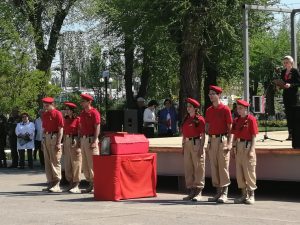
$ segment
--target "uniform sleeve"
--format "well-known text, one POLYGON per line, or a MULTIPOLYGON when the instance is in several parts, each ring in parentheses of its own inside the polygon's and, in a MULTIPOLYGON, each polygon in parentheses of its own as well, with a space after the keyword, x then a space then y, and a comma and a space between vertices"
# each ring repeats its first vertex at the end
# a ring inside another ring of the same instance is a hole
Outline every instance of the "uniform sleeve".
POLYGON ((231 113, 231 109, 230 111, 229 107, 226 106, 225 109, 226 109, 225 112, 225 116, 226 122, 227 124, 231 124, 233 121, 231 113))
POLYGON ((64 127, 64 120, 61 112, 58 111, 57 114, 57 123, 58 127, 64 127))
POLYGON ((234 134, 238 133, 237 132, 237 123, 238 121, 236 117, 233 121, 232 129, 231 133, 234 134))
POLYGON ((205 120, 201 115, 199 118, 199 128, 200 134, 205 133, 205 120))
POLYGON ((206 111, 205 116, 205 122, 209 124, 210 122, 210 118, 209 114, 210 116, 209 111, 209 107, 206 111))
POLYGON ((94 122, 96 125, 100 124, 100 114, 96 109, 93 114, 94 116, 94 122))
POLYGON ((255 135, 258 134, 258 127, 257 122, 255 117, 251 117, 251 119, 249 119, 249 132, 251 135, 255 135))

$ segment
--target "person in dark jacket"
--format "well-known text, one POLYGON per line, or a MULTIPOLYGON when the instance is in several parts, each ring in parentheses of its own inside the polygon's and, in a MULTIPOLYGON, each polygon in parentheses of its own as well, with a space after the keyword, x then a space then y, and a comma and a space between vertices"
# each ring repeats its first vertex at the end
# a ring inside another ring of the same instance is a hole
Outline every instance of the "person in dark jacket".
POLYGON ((176 133, 177 129, 177 114, 176 110, 172 104, 172 101, 169 99, 165 99, 164 104, 165 107, 158 112, 158 135, 161 137, 171 137, 176 133))
POLYGON ((293 115, 293 108, 296 104, 297 102, 298 88, 300 85, 300 76, 299 71, 295 68, 293 68, 294 59, 290 56, 285 56, 283 59, 283 64, 285 69, 281 71, 281 79, 285 82, 283 93, 283 101, 285 109, 286 116, 289 135, 287 139, 288 140, 292 140, 292 134, 293 118, 292 113, 293 115))
POLYGON ((5 150, 6 143, 7 129, 7 119, 1 112, 0 117, 0 168, 6 168, 7 166, 5 150))
POLYGON ((17 107, 13 109, 11 115, 8 120, 8 127, 9 145, 11 150, 12 162, 12 166, 11 164, 10 168, 17 168, 19 159, 17 148, 17 136, 15 132, 16 127, 19 122, 21 121, 20 117, 20 113, 18 108, 17 107))

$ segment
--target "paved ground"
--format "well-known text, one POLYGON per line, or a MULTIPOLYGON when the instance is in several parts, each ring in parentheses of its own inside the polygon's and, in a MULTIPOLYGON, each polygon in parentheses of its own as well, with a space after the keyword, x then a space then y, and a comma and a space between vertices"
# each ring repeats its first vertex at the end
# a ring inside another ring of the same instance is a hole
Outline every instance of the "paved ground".
MULTIPOLYGON (((268 137, 273 139, 282 140, 282 142, 277 141, 269 140, 262 141, 265 133, 264 132, 260 132, 257 137, 256 146, 257 149, 291 149, 292 147, 292 142, 290 141, 285 141, 288 136, 288 132, 286 131, 276 131, 274 132, 268 132, 267 135, 268 137)), ((157 138, 149 139, 150 141, 150 147, 181 147, 182 139, 181 137, 175 137, 171 138, 157 138)), ((206 143, 208 140, 208 138, 206 138, 206 143)))
MULTIPOLYGON (((295 183, 294 188, 290 188, 294 183, 285 183, 280 185, 274 184, 265 185, 264 189, 277 190, 271 194, 259 193, 256 205, 252 206, 240 205, 235 205, 231 203, 224 205, 220 205, 206 202, 194 203, 186 203, 180 200, 183 196, 183 194, 159 192, 157 198, 150 198, 117 202, 100 202, 94 201, 92 196, 87 194, 76 194, 74 195, 65 193, 57 194, 48 194, 40 191, 44 185, 45 177, 42 171, 18 170, 0 169, 0 225, 25 225, 29 224, 36 225, 54 225, 70 224, 74 225, 107 224, 117 225, 120 224, 154 224, 158 225, 179 224, 220 224, 224 225, 245 224, 253 225, 256 224, 268 224, 277 225, 300 224, 300 207, 299 188, 299 184, 295 183), (296 199, 289 192, 295 191, 296 199)), ((208 197, 205 193, 204 200, 208 197)))

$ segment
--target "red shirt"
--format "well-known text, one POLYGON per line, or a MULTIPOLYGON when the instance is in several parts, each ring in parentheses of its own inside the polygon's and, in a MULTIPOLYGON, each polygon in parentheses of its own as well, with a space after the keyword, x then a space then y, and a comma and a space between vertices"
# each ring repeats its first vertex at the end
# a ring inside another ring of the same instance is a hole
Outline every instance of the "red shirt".
POLYGON ((228 106, 226 106, 221 103, 215 108, 214 106, 210 106, 206 111, 206 115, 205 120, 209 125, 209 129, 208 134, 211 135, 225 134, 228 133, 228 124, 231 124, 232 122, 231 110, 230 110, 228 106))
POLYGON ((80 116, 80 134, 83 135, 94 135, 95 129, 95 125, 101 124, 100 123, 100 114, 96 109, 92 107, 87 113, 84 109, 81 113, 80 116))
POLYGON ((78 135, 79 126, 80 122, 80 118, 78 117, 74 118, 66 118, 64 122, 65 122, 64 130, 64 134, 67 135, 78 135))
POLYGON ((203 133, 205 133, 205 121, 203 117, 199 115, 192 117, 188 116, 186 120, 184 122, 182 126, 182 129, 183 137, 198 137, 203 133), (197 117, 197 119, 194 118, 197 117))
POLYGON ((54 109, 49 111, 43 112, 42 117, 42 126, 45 132, 58 132, 59 127, 63 127, 64 126, 64 122, 63 117, 61 112, 56 109, 54 109))
POLYGON ((247 115, 246 117, 242 118, 243 117, 238 117, 234 119, 232 132, 235 136, 235 138, 238 138, 247 140, 251 141, 252 140, 252 136, 258 134, 258 128, 256 118, 252 115, 247 115))

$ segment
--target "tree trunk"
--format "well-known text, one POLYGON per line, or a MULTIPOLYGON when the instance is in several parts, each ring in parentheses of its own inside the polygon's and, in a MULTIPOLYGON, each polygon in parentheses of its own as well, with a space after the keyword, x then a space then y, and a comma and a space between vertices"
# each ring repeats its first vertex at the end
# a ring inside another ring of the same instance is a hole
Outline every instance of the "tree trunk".
POLYGON ((148 53, 148 50, 144 48, 143 53, 143 60, 142 71, 141 80, 141 84, 139 88, 138 95, 140 97, 144 97, 146 96, 149 83, 150 77, 151 77, 151 73, 150 68, 151 60, 148 53))
POLYGON ((208 95, 209 91, 209 85, 216 85, 217 83, 217 81, 218 71, 216 66, 215 63, 211 62, 211 61, 206 55, 204 58, 204 66, 206 73, 204 85, 204 94, 205 102, 204 113, 211 104, 211 102, 208 95))
POLYGON ((132 89, 133 83, 132 79, 133 77, 134 55, 134 47, 133 38, 131 35, 125 34, 124 46, 125 52, 125 73, 124 77, 125 81, 126 99, 127 108, 134 108, 135 106, 134 102, 134 98, 132 89))
POLYGON ((181 121, 186 113, 185 104, 185 99, 189 97, 199 100, 200 92, 198 73, 198 56, 199 44, 198 40, 194 36, 193 30, 194 24, 197 20, 193 20, 189 18, 185 22, 183 30, 183 38, 180 59, 180 84, 179 107, 179 113, 181 121))

